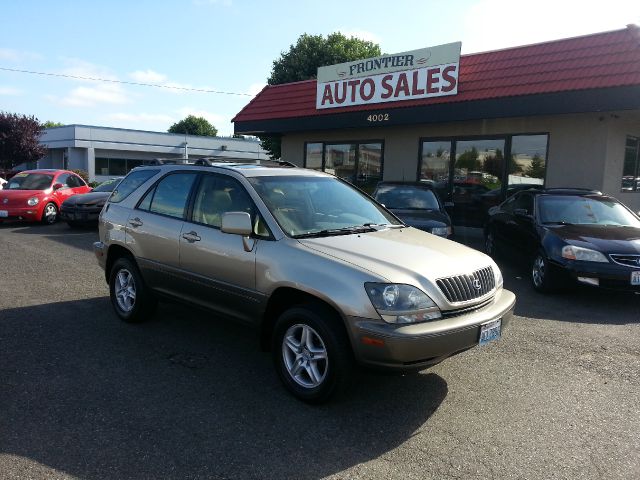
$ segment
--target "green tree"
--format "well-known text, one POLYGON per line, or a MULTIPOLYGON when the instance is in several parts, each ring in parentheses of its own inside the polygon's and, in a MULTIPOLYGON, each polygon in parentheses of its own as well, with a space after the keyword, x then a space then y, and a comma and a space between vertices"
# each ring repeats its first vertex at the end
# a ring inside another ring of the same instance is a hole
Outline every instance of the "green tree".
POLYGON ((470 149, 464 152, 459 156, 456 162, 456 168, 465 168, 469 171, 479 170, 480 166, 480 162, 478 159, 478 151, 475 146, 470 149))
POLYGON ((60 122, 51 121, 47 121, 42 124, 43 128, 48 128, 61 127, 66 125, 60 122))
POLYGON ((217 137, 217 129, 203 117, 197 117, 193 115, 190 115, 182 120, 172 125, 168 130, 169 133, 186 134, 191 135, 206 136, 217 137))
POLYGON ((544 160, 537 154, 535 154, 532 159, 531 163, 526 169, 525 174, 530 177, 537 178, 544 178, 546 169, 544 164, 544 160))
MULTIPOLYGON (((338 31, 327 36, 303 34, 298 39, 295 45, 291 45, 288 51, 281 53, 280 57, 274 61, 270 76, 266 82, 270 85, 274 85, 316 78, 318 67, 378 56, 382 55, 378 44, 353 37, 347 37, 338 31)), ((260 137, 262 148, 269 152, 271 158, 279 158, 281 153, 281 136, 264 135, 260 137)))
POLYGON ((39 143, 39 138, 43 131, 43 127, 35 117, 8 113, 0 111, 0 169, 10 170, 17 165, 28 162, 34 162, 41 158, 46 154, 47 148, 39 143))

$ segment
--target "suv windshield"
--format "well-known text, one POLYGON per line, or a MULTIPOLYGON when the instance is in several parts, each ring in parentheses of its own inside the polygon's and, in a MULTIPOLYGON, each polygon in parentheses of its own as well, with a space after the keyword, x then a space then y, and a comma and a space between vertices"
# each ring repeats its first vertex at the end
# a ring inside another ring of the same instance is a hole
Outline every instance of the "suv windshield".
POLYGON ((415 186, 395 185, 382 185, 376 190, 375 199, 379 202, 384 204, 386 208, 393 209, 433 210, 439 210, 439 203, 433 191, 427 188, 420 188, 415 186))
POLYGON ((640 221, 620 203, 610 198, 588 196, 560 196, 544 195, 539 197, 539 213, 541 223, 610 225, 640 227, 640 221))
POLYGON ((273 177, 265 176, 249 178, 250 181, 284 231, 293 237, 323 236, 356 233, 372 230, 372 225, 403 225, 399 221, 360 192, 342 181, 329 177, 291 176, 273 177))
POLYGON ((50 187, 53 180, 53 175, 38 173, 19 173, 10 179, 8 183, 5 185, 4 189, 9 190, 44 190, 50 187))

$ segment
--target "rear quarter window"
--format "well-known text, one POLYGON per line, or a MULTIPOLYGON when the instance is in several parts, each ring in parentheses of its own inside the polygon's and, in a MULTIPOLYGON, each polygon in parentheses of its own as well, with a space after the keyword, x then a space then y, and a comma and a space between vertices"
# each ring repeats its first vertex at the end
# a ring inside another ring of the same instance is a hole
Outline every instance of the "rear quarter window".
POLYGON ((122 180, 112 194, 109 201, 113 203, 118 203, 122 201, 149 179, 157 174, 161 170, 141 170, 139 171, 133 171, 122 180))

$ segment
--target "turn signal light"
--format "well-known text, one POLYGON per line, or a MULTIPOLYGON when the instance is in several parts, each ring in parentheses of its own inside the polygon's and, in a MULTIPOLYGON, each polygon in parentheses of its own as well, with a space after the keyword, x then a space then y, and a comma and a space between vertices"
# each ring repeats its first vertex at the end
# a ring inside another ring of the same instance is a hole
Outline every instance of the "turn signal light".
POLYGON ((361 340, 363 344, 381 347, 385 344, 383 340, 373 338, 369 337, 362 337, 361 340))

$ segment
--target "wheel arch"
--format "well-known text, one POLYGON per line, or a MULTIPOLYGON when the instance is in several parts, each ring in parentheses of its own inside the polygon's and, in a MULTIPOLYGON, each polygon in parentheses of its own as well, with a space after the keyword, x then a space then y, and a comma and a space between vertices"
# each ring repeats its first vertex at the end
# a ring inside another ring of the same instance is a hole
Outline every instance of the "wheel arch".
POLYGON ((271 347, 271 339, 276 321, 283 312, 292 307, 307 304, 315 304, 328 309, 334 314, 344 332, 349 341, 353 351, 352 339, 346 324, 346 320, 336 306, 317 296, 291 287, 278 287, 270 296, 263 314, 260 331, 260 344, 263 351, 269 351, 271 347))
POLYGON ((128 257, 135 261, 134 257, 131 251, 124 247, 118 244, 110 245, 107 252, 107 257, 105 265, 105 280, 109 283, 110 272, 113 265, 117 259, 124 257, 128 257))

